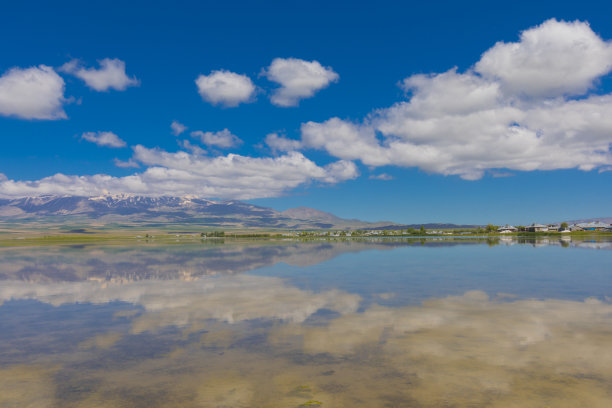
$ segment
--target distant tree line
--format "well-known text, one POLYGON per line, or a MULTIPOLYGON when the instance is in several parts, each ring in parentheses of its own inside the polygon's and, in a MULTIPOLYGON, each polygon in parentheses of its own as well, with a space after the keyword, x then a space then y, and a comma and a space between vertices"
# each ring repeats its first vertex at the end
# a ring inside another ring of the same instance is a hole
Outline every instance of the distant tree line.
POLYGON ((210 232, 203 232, 199 235, 202 237, 225 237, 225 232, 223 231, 212 231, 210 232))

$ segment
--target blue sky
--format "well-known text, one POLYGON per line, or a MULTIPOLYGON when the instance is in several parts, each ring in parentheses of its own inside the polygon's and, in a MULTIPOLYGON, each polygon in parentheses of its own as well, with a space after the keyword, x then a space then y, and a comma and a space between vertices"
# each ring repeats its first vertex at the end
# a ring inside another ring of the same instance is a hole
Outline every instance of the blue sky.
POLYGON ((0 195, 6 197, 52 193, 97 195, 103 193, 162 194, 194 194, 209 198, 242 199, 281 210, 303 204, 350 218, 403 222, 524 223, 611 215, 612 76, 612 26, 609 22, 612 6, 602 2, 514 2, 502 6, 486 2, 281 2, 119 2, 33 2, 3 5, 0 21, 1 48, 0 71, 0 195))

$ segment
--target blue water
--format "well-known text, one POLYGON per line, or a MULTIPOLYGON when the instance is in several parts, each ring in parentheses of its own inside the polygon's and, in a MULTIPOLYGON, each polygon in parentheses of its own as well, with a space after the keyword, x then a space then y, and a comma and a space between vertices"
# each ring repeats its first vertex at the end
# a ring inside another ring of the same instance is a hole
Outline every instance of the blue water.
POLYGON ((342 254, 335 258, 319 264, 301 267, 282 263, 253 270, 254 274, 282 277, 300 288, 318 290, 337 288, 369 298, 378 293, 395 293, 393 304, 412 304, 419 303, 427 298, 461 294, 469 290, 482 290, 492 295, 499 293, 510 293, 523 298, 583 300, 590 297, 603 298, 612 296, 612 251, 594 249, 553 246, 534 247, 528 244, 508 246, 466 243, 454 246, 402 246, 387 250, 372 249, 357 253, 342 254))
POLYGON ((191 241, 169 244, 151 242, 128 245, 91 245, 0 248, 0 406, 128 407, 306 407, 573 406, 612 407, 612 240, 562 240, 432 239, 363 239, 304 241, 191 241))

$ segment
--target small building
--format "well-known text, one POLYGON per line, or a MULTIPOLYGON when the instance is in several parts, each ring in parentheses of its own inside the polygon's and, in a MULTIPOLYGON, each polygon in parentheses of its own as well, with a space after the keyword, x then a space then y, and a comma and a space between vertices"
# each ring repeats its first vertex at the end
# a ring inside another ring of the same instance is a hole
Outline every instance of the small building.
POLYGON ((549 229, 547 225, 537 224, 538 223, 533 223, 533 224, 527 227, 527 231, 530 232, 547 232, 549 229))
POLYGON ((506 226, 499 227, 497 230, 498 233, 513 233, 518 231, 519 230, 515 227, 510 225, 504 225, 506 226))
POLYGON ((580 223, 576 225, 585 231, 605 231, 610 229, 611 225, 595 221, 597 222, 581 223, 580 223))

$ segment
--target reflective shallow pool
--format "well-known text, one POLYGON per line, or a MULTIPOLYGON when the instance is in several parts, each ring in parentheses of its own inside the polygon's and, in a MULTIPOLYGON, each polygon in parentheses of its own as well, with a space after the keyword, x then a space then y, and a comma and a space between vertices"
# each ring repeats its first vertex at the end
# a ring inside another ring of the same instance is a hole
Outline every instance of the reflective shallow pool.
POLYGON ((209 241, 164 245, 143 242, 129 246, 97 245, 0 248, 0 407, 281 407, 610 407, 612 396, 612 242, 575 240, 486 240, 356 239, 336 241, 209 241))

